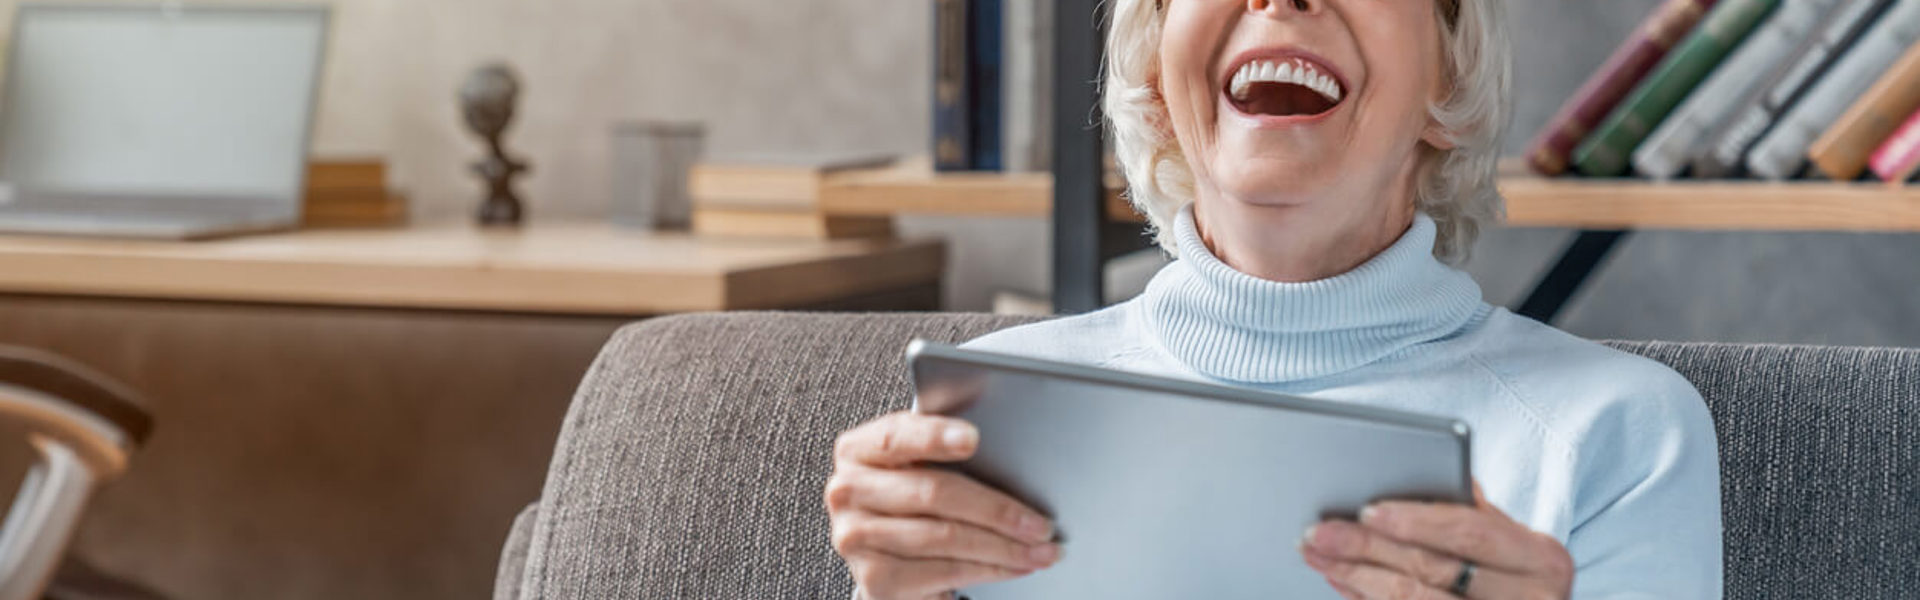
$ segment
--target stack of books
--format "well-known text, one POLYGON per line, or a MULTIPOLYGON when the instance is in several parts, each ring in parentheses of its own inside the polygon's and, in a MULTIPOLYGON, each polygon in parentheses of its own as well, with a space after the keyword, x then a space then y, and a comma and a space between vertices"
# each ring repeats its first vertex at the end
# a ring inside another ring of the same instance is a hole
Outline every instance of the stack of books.
POLYGON ((1045 171, 1051 166, 1053 0, 934 0, 933 158, 937 171, 1045 171))
POLYGON ((895 161, 891 156, 852 155, 815 157, 765 157, 726 159, 697 164, 689 174, 689 194, 693 203, 692 230, 699 235, 828 239, 891 237, 893 232, 890 216, 831 216, 822 212, 819 202, 822 187, 836 172, 885 166, 895 161))
POLYGON ((1920 0, 1668 0, 1640 26, 1547 125, 1527 153, 1534 171, 1549 176, 1680 178, 1830 179, 1840 182, 1872 177, 1900 186, 1920 172, 1920 0))
POLYGON ((407 198, 388 188, 385 163, 378 159, 316 159, 308 163, 302 224, 309 227, 393 227, 405 225, 408 217, 407 198))

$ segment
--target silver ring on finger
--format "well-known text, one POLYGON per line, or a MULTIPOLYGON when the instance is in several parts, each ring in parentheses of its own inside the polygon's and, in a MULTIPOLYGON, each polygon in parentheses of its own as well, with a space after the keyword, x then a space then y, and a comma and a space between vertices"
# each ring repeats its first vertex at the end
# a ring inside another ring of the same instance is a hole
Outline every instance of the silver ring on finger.
POLYGON ((1449 588, 1449 592, 1458 597, 1466 598, 1477 568, 1474 562, 1463 558, 1460 570, 1449 588))

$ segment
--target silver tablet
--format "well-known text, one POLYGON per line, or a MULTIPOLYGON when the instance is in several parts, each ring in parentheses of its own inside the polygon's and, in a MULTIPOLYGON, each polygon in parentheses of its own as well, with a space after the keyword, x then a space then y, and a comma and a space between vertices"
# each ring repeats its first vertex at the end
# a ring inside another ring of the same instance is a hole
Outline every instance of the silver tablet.
POLYGON ((1064 552, 1057 565, 1026 578, 960 591, 973 600, 1101 599, 1340 599, 1322 577, 1305 565, 1297 548, 1306 527, 1327 517, 1351 517, 1369 502, 1388 498, 1471 503, 1468 427, 1453 419, 966 350, 917 340, 908 349, 918 411, 964 418, 979 427, 981 439, 977 456, 954 467, 1029 503, 1055 520, 1064 552))

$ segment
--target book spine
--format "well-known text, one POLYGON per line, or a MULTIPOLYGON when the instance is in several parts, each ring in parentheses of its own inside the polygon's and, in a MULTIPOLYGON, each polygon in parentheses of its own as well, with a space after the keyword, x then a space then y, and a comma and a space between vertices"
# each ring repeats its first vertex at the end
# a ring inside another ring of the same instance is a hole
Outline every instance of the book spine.
POLYGON ((1870 160, 1873 172, 1882 180, 1898 185, 1912 179, 1916 171, 1920 171, 1920 110, 1916 110, 1894 133, 1886 142, 1879 147, 1870 160))
POLYGON ((1696 25, 1717 0, 1669 0, 1645 20, 1559 110, 1530 145, 1527 155, 1530 168, 1543 175, 1554 176, 1566 172, 1573 149, 1654 67, 1696 25))
POLYGON ((1719 127, 1734 114, 1734 110, 1765 91, 1767 73, 1781 63, 1813 33, 1821 14, 1831 9, 1836 0, 1783 0, 1781 7, 1758 28, 1654 131, 1633 155, 1634 169, 1641 174, 1658 179, 1669 179, 1683 172, 1703 148, 1702 141, 1708 132, 1719 127))
POLYGON ((1774 73, 1760 95, 1734 110, 1728 122, 1706 136, 1705 149, 1692 165, 1694 176, 1705 178, 1722 178, 1738 175, 1746 150, 1766 132, 1784 109, 1804 90, 1812 74, 1824 68, 1823 63, 1833 55, 1834 46, 1851 43, 1851 37, 1857 35, 1872 14, 1891 0, 1870 0, 1866 2, 1847 2, 1824 18, 1816 34, 1794 51, 1792 59, 1774 73))
POLYGON ((968 0, 935 0, 934 23, 933 155, 935 168, 941 172, 971 169, 972 149, 968 108, 971 93, 968 80, 967 29, 968 0))
POLYGON ((971 86, 970 103, 971 165, 973 170, 998 171, 1005 167, 1002 154, 1003 110, 1002 54, 1004 42, 1003 0, 968 0, 968 76, 971 86))
POLYGON ((1824 72, 1845 48, 1851 47, 1893 0, 1849 0, 1841 4, 1838 10, 1830 13, 1820 26, 1819 32, 1794 52, 1794 58, 1788 66, 1776 72, 1765 93, 1734 112, 1736 116, 1720 129, 1709 134, 1707 149, 1693 164, 1694 176, 1708 178, 1732 177, 1740 172, 1747 152, 1772 126, 1782 113, 1796 103, 1809 89, 1817 74, 1824 72))
POLYGON ((1915 44, 1844 114, 1810 147, 1809 157, 1818 169, 1834 180, 1847 181, 1858 178, 1865 169, 1871 153, 1887 139, 1897 126, 1920 106, 1920 44, 1915 44))
POLYGON ((1747 156, 1746 167, 1755 175, 1771 180, 1782 180, 1796 175, 1806 162, 1807 153, 1815 138, 1825 132, 1855 100, 1858 94, 1888 70, 1909 46, 1920 40, 1920 0, 1899 0, 1818 82, 1806 96, 1789 110, 1772 131, 1766 134, 1747 156))
POLYGON ((1612 112, 1591 137, 1581 143, 1574 152, 1574 164, 1582 173, 1594 176, 1617 176, 1626 172, 1630 155, 1654 128, 1766 17, 1778 6, 1780 0, 1726 0, 1716 5, 1697 28, 1670 53, 1638 87, 1612 112))
POLYGON ((1003 160, 1008 171, 1029 172, 1049 170, 1051 162, 1050 134, 1051 122, 1052 24, 1051 20, 1053 0, 1006 0, 1006 20, 1003 93, 1005 122, 1003 160))

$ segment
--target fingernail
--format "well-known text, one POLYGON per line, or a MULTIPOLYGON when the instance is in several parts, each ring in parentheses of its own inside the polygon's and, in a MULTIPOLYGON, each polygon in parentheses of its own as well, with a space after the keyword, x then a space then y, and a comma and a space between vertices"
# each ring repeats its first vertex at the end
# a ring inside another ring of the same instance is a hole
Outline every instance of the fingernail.
POLYGON ((975 434, 970 427, 956 426, 949 426, 943 434, 942 441, 948 448, 967 448, 975 439, 975 434))
POLYGON ((1049 525, 1045 519, 1031 515, 1022 515, 1017 526, 1019 533, 1028 538, 1044 541, 1051 538, 1049 525))
POLYGON ((1313 540, 1319 524, 1315 524, 1307 527, 1303 535, 1300 540, 1300 545, 1302 548, 1311 547, 1313 544, 1313 540))
POLYGON ((1044 566, 1052 564, 1058 558, 1058 546, 1053 544, 1041 544, 1043 545, 1032 546, 1028 551, 1028 558, 1034 563, 1038 565, 1044 566))
POLYGON ((1360 511, 1359 520, 1364 524, 1373 524, 1381 517, 1381 510, 1374 506, 1370 505, 1365 507, 1360 511))

